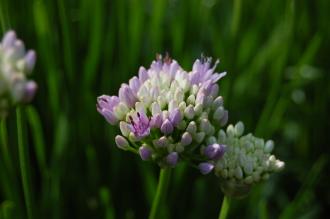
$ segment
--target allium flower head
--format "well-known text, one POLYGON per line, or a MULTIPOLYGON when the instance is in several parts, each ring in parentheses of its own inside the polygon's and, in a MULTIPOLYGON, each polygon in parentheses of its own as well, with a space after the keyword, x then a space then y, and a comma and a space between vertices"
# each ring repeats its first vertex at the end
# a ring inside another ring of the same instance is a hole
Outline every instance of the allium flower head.
POLYGON ((26 80, 26 76, 30 74, 34 67, 36 60, 36 55, 34 51, 30 50, 26 52, 24 44, 21 40, 17 39, 15 31, 8 31, 4 36, 0 44, 0 117, 6 115, 7 111, 9 107, 21 103, 26 103, 32 100, 37 88, 37 84, 33 81, 26 80))
POLYGON ((255 137, 252 134, 242 135, 244 131, 244 126, 242 122, 238 122, 235 126, 231 125, 228 126, 226 132, 222 130, 218 131, 217 143, 226 145, 226 152, 221 159, 218 159, 215 163, 214 172, 221 180, 221 186, 224 193, 231 196, 241 197, 246 195, 252 185, 268 178, 271 173, 281 171, 285 165, 283 161, 278 160, 275 156, 271 154, 274 147, 274 143, 272 140, 264 141, 263 139, 255 137))
MULTIPOLYGON (((219 94, 219 87, 217 83, 226 73, 218 73, 214 72, 217 65, 218 61, 212 67, 210 58, 197 59, 194 64, 192 70, 188 72, 181 68, 177 61, 173 60, 168 56, 163 59, 159 54, 156 60, 152 62, 149 69, 140 68, 138 75, 129 80, 128 84, 122 84, 117 96, 110 96, 104 95, 99 97, 97 101, 97 110, 110 124, 115 125, 119 124, 122 136, 129 142, 129 147, 141 155, 142 160, 153 160, 161 166, 174 167, 180 160, 185 158, 190 159, 197 156, 197 160, 214 163, 218 159, 222 157, 224 151, 221 145, 215 149, 214 155, 208 156, 200 153, 200 148, 209 143, 209 141, 220 127, 226 124, 228 118, 228 114, 223 105, 223 100, 219 94)), ((126 144, 120 137, 120 143, 126 144)), ((126 149, 121 145, 117 144, 122 149, 126 149)))

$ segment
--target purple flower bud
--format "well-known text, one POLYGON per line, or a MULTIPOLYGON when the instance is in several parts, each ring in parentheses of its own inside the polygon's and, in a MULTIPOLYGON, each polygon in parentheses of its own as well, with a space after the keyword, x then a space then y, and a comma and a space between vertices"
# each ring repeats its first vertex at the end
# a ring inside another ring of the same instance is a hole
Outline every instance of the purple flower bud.
POLYGON ((125 150, 129 147, 129 143, 128 142, 123 136, 119 135, 118 134, 115 138, 116 146, 117 144, 118 148, 125 150))
POLYGON ((192 137, 190 133, 189 132, 185 132, 182 136, 181 140, 181 144, 184 146, 191 144, 192 140, 192 137))
POLYGON ((219 85, 217 84, 213 84, 212 89, 211 87, 210 95, 214 97, 217 97, 219 92, 219 85))
POLYGON ((140 80, 139 81, 138 77, 134 76, 133 78, 129 80, 129 86, 130 88, 133 92, 134 93, 136 94, 138 91, 141 85, 140 80))
POLYGON ((204 105, 205 99, 206 98, 204 93, 201 91, 200 90, 197 94, 195 103, 197 104, 195 105, 199 104, 204 105))
POLYGON ((37 84, 33 81, 28 81, 25 85, 22 101, 22 102, 27 103, 31 101, 35 95, 37 88, 37 84))
POLYGON ((215 73, 210 77, 213 83, 215 83, 219 80, 225 76, 226 76, 226 74, 228 73, 224 72, 222 73, 218 74, 220 73, 215 73))
POLYGON ((198 166, 199 169, 202 174, 205 175, 209 173, 213 170, 214 166, 212 163, 204 162, 205 163, 200 163, 198 166))
POLYGON ((99 111, 100 114, 105 117, 106 121, 112 125, 113 125, 117 124, 118 120, 114 113, 112 113, 114 112, 107 109, 101 109, 103 110, 99 111))
POLYGON ((5 47, 5 49, 9 47, 13 46, 17 38, 16 37, 16 33, 13 31, 8 31, 4 36, 2 40, 2 45, 4 49, 5 47))
POLYGON ((111 96, 103 95, 97 98, 97 106, 98 110, 101 109, 105 109, 103 108, 110 110, 108 111, 113 111, 113 108, 118 105, 120 101, 118 97, 116 96, 111 96))
POLYGON ((139 72, 139 79, 141 83, 141 84, 149 78, 148 73, 144 67, 140 67, 139 72))
POLYGON ((162 121, 162 116, 159 114, 156 115, 151 118, 150 124, 151 128, 160 128, 162 124, 163 120, 162 121))
POLYGON ((153 144, 157 147, 166 147, 169 143, 168 139, 164 136, 161 137, 161 138, 153 140, 153 144))
POLYGON ((35 65, 36 61, 36 55, 35 51, 31 50, 29 50, 25 56, 26 68, 27 72, 32 72, 33 69, 35 65))
POLYGON ((208 145, 204 150, 204 155, 210 159, 218 160, 219 159, 222 157, 225 151, 225 145, 220 145, 222 144, 213 143, 215 144, 208 145))
POLYGON ((151 158, 152 152, 150 148, 144 145, 139 148, 139 152, 141 159, 145 161, 145 160, 149 160, 151 158))
POLYGON ((170 112, 169 118, 173 126, 174 126, 178 125, 181 121, 182 120, 182 116, 180 110, 177 108, 174 109, 174 110, 170 112))
POLYGON ((119 98, 116 96, 111 96, 103 95, 97 98, 97 109, 100 114, 105 117, 105 118, 110 124, 114 125, 118 122, 118 118, 115 115, 113 111, 113 108, 119 104, 119 98))
POLYGON ((136 96, 127 84, 122 84, 121 88, 119 90, 119 97, 120 101, 121 101, 127 104, 128 107, 133 107, 135 104, 137 100, 136 96))
POLYGON ((166 163, 171 167, 173 167, 177 164, 178 160, 178 153, 176 152, 172 152, 166 156, 166 163))
POLYGON ((162 123, 161 128, 161 132, 167 135, 173 132, 174 128, 170 121, 167 119, 162 123))

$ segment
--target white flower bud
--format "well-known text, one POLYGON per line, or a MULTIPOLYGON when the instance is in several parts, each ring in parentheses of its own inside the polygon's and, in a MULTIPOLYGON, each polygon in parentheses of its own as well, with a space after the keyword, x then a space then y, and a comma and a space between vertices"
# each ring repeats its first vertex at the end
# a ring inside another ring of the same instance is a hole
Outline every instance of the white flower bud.
POLYGON ((243 174, 242 170, 240 166, 237 166, 235 170, 235 177, 238 179, 242 179, 243 178, 243 174))
POLYGON ((145 111, 146 107, 144 103, 140 102, 136 102, 135 104, 135 108, 137 112, 141 112, 145 113, 145 111))
POLYGON ((224 143, 226 140, 226 134, 221 128, 218 133, 218 142, 220 143, 224 143))
POLYGON ((192 134, 196 133, 197 131, 197 126, 195 121, 191 121, 188 125, 186 131, 192 134))
POLYGON ((186 102, 182 101, 179 105, 179 107, 178 105, 179 109, 183 115, 185 108, 186 110, 186 102))
POLYGON ((195 134, 194 138, 197 143, 201 143, 204 139, 205 137, 205 133, 203 132, 199 132, 195 134))
POLYGON ((122 120, 119 124, 121 132, 123 135, 123 136, 128 137, 131 131, 129 127, 129 124, 123 121, 122 120))
POLYGON ((230 124, 227 128, 226 132, 227 132, 228 137, 234 137, 235 135, 235 131, 234 126, 230 124))
POLYGON ((175 100, 180 103, 181 102, 183 101, 184 95, 184 94, 181 89, 176 89, 174 96, 174 100, 175 100))
POLYGON ((158 103, 157 102, 153 102, 151 105, 151 111, 153 116, 158 115, 156 114, 161 114, 161 112, 162 112, 158 103))
POLYGON ((164 96, 161 95, 157 97, 157 101, 161 109, 163 109, 166 105, 167 104, 166 100, 164 96))
POLYGON ((264 152, 267 153, 271 153, 274 147, 274 142, 272 140, 268 140, 265 145, 264 152))
POLYGON ((209 136, 211 137, 208 137, 206 141, 208 145, 209 144, 212 144, 217 143, 217 139, 213 136, 209 136))
POLYGON ((187 104, 191 104, 194 105, 195 103, 195 99, 196 101, 195 96, 196 95, 190 95, 187 99, 187 104))
POLYGON ((219 121, 224 115, 224 111, 225 113, 223 106, 219 106, 216 110, 213 115, 213 119, 219 121))
POLYGON ((213 102, 212 104, 212 108, 215 109, 216 109, 223 105, 223 97, 222 96, 218 96, 213 102))
POLYGON ((190 120, 194 118, 195 113, 194 108, 192 105, 190 105, 185 109, 184 114, 184 116, 188 119, 190 120))
POLYGON ((242 135, 244 131, 244 124, 242 122, 238 122, 235 126, 236 137, 237 135, 238 137, 242 135))
POLYGON ((195 83, 191 88, 191 92, 189 93, 193 93, 191 94, 196 95, 199 90, 199 88, 195 83))
POLYGON ((203 109, 203 105, 201 104, 197 104, 194 108, 194 109, 196 115, 200 115, 201 114, 203 109))

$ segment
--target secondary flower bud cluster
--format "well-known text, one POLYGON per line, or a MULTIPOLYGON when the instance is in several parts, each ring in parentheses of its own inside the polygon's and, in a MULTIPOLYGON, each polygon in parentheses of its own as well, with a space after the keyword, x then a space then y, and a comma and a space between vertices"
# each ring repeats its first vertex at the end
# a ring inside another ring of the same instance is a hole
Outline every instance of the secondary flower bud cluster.
POLYGON ((214 168, 215 174, 221 178, 223 191, 230 195, 244 195, 243 190, 247 192, 250 186, 263 180, 268 179, 270 173, 281 171, 284 167, 284 162, 277 160, 275 156, 271 154, 274 147, 274 143, 272 140, 264 141, 263 139, 255 137, 251 134, 249 134, 242 136, 244 131, 244 126, 242 122, 238 122, 235 126, 231 125, 227 127, 226 132, 221 129, 218 133, 217 143, 226 145, 226 151, 222 159, 217 160, 214 168))
POLYGON ((37 84, 33 81, 27 80, 26 76, 30 74, 34 67, 36 59, 36 55, 34 51, 30 50, 26 52, 24 44, 21 40, 17 39, 16 35, 14 31, 8 31, 4 36, 0 44, 0 117, 6 115, 8 108, 14 105, 21 103, 26 103, 32 100, 37 88, 37 84))
POLYGON ((97 107, 98 111, 102 114, 109 123, 114 125, 119 124, 121 135, 116 136, 116 143, 119 148, 138 152, 143 160, 154 160, 161 166, 175 166, 180 159, 185 158, 190 159, 196 156, 198 160, 214 162, 222 157, 224 151, 221 145, 220 150, 209 147, 201 146, 215 143, 215 139, 214 135, 218 129, 227 123, 228 117, 228 112, 224 109, 222 97, 218 95, 219 88, 216 82, 226 74, 213 73, 218 62, 211 66, 211 59, 196 60, 191 71, 187 72, 181 68, 177 62, 167 57, 164 58, 158 57, 156 61, 153 61, 149 69, 141 67, 139 71, 139 75, 130 79, 128 84, 122 84, 117 97, 104 95, 98 98, 97 107), (200 147, 205 148, 205 153, 200 154, 200 147))

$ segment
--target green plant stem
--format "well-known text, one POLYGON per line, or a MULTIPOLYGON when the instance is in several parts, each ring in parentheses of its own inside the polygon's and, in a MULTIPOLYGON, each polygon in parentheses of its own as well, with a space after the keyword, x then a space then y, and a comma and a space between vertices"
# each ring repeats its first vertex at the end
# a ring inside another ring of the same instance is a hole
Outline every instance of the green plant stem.
POLYGON ((28 219, 33 219, 35 218, 33 214, 33 203, 32 194, 33 194, 32 190, 30 177, 29 170, 28 154, 28 150, 25 137, 25 130, 22 112, 22 110, 19 106, 16 110, 17 118, 17 128, 18 142, 18 146, 19 160, 21 173, 25 202, 27 211, 28 219))
POLYGON ((160 175, 159 177, 157 189, 155 197, 153 201, 151 210, 149 215, 149 219, 154 219, 158 218, 157 215, 158 214, 160 209, 161 203, 165 197, 165 196, 167 192, 169 182, 171 174, 171 168, 162 168, 160 171, 160 175))
POLYGON ((218 219, 226 219, 229 211, 230 205, 230 198, 226 196, 224 196, 224 197, 221 208, 220 210, 218 219))

